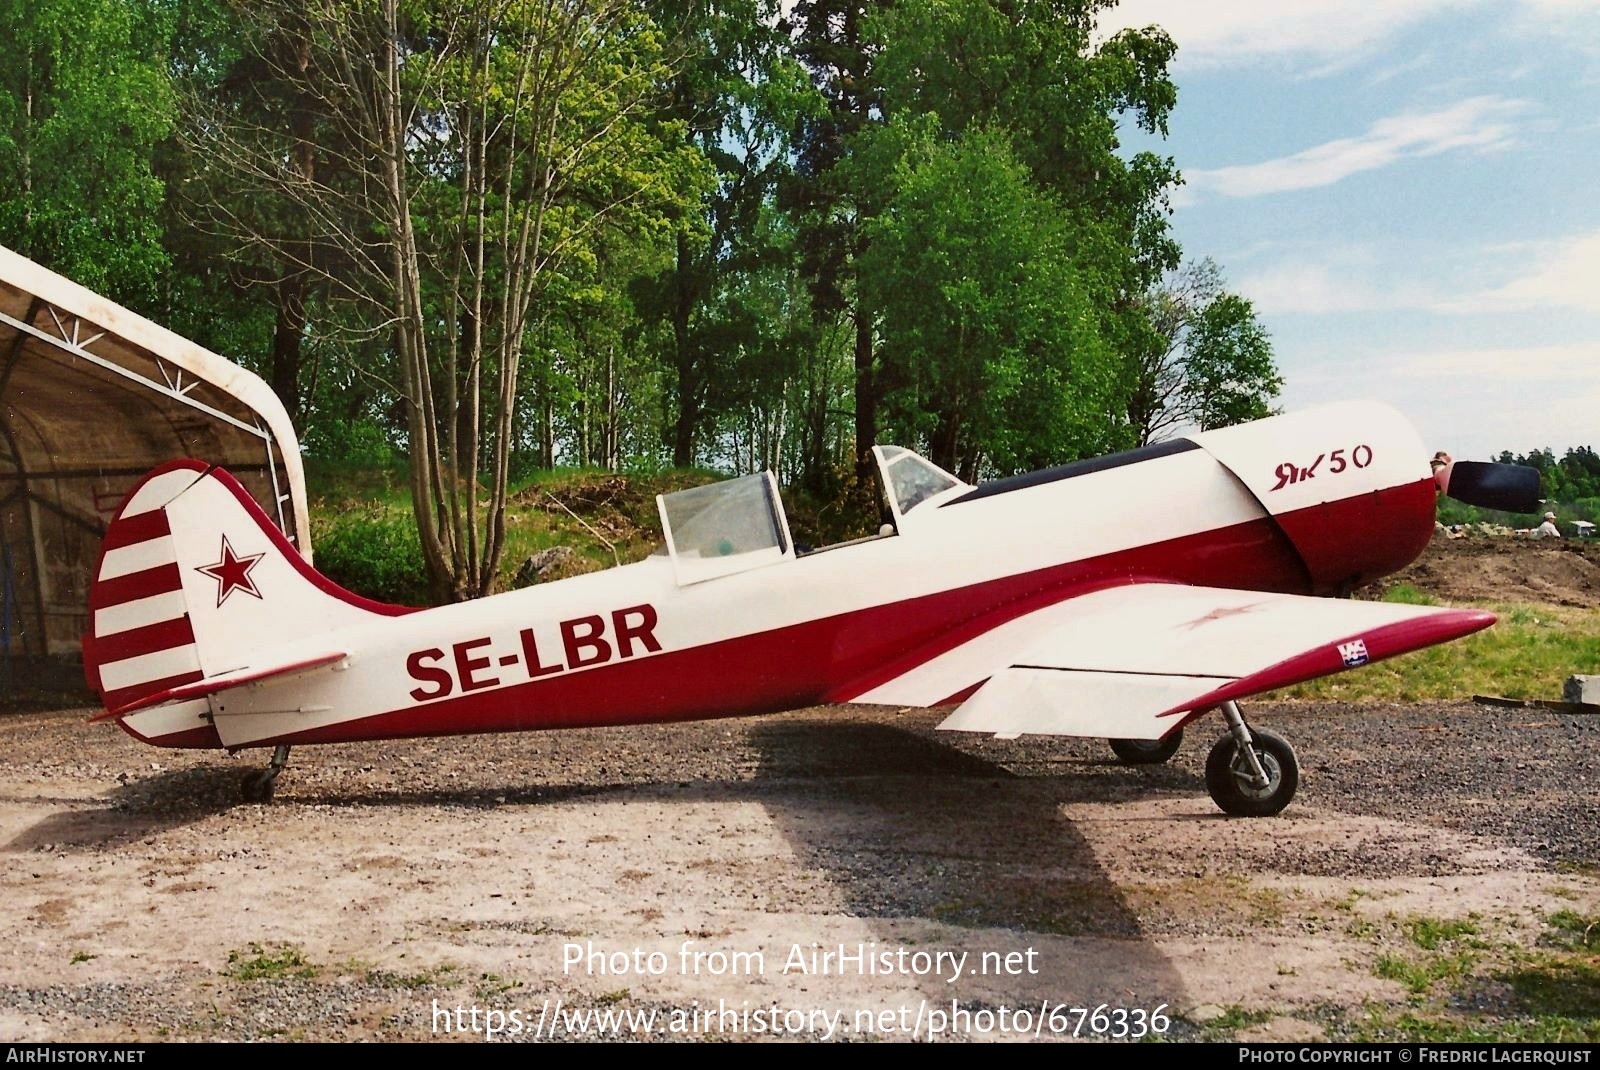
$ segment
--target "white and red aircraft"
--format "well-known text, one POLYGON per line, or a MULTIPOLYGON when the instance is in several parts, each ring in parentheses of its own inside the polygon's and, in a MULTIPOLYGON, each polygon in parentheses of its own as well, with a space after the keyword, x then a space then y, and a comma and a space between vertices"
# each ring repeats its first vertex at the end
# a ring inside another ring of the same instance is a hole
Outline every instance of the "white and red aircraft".
POLYGON ((246 778, 246 798, 265 802, 293 744, 715 718, 848 702, 920 707, 959 703, 940 728, 999 735, 1105 736, 1126 762, 1164 762, 1178 747, 1185 724, 1220 708, 1228 729, 1211 752, 1205 775, 1212 798, 1228 814, 1276 814, 1296 792, 1298 763, 1287 741, 1246 725, 1236 700, 1463 636, 1493 624, 1491 613, 1327 598, 1407 565, 1433 535, 1436 491, 1525 513, 1538 500, 1534 471, 1464 461, 1435 474, 1413 428, 1386 406, 1342 403, 972 487, 906 449, 875 448, 892 522, 877 536, 810 551, 793 545, 773 475, 749 475, 660 497, 666 547, 645 561, 462 604, 417 610, 376 603, 343 590, 312 569, 228 473, 194 460, 174 461, 143 478, 108 528, 91 595, 85 666, 106 713, 136 738, 162 747, 276 749, 271 764, 246 778))

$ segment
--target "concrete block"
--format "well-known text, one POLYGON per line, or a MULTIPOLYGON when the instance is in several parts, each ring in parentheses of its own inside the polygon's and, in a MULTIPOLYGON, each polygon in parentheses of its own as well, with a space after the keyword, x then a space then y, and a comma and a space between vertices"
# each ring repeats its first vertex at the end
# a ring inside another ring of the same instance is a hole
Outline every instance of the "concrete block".
POLYGON ((1600 705, 1600 675, 1573 675, 1567 679, 1564 688, 1564 700, 1568 702, 1600 705))

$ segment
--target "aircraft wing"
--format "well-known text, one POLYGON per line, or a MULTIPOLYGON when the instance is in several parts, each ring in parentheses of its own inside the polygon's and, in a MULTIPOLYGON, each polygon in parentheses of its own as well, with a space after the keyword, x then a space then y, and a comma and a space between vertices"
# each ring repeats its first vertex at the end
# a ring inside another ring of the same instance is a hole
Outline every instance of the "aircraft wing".
POLYGON ((1160 583, 1138 583, 1091 592, 1001 623, 933 652, 921 651, 838 698, 857 702, 928 707, 966 699, 939 728, 987 732, 1006 738, 1032 733, 1158 740, 1187 719, 1191 712, 1454 639, 1490 626, 1496 618, 1487 612, 1308 597, 1160 583))

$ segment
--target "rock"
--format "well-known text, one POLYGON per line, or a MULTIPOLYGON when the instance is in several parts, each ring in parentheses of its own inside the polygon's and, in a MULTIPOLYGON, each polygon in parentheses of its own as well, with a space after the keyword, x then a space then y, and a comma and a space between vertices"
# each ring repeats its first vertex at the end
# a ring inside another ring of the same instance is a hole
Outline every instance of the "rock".
POLYGON ((548 548, 530 555, 519 568, 515 577, 515 586, 524 587, 540 582, 588 571, 587 562, 571 547, 562 545, 548 548))
POLYGON ((1190 1010, 1186 1016, 1190 1021, 1198 1025, 1203 1025, 1221 1018, 1227 1013, 1223 1008, 1214 1004, 1202 1004, 1190 1010))
POLYGON ((1600 675, 1573 675, 1568 678, 1564 687, 1564 700, 1568 702, 1600 705, 1600 675))

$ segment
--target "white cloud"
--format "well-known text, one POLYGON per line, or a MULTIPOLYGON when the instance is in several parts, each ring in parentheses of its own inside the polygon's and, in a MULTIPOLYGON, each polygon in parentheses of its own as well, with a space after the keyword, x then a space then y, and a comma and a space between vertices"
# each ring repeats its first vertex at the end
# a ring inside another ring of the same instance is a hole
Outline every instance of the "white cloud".
POLYGON ((1489 459, 1504 448, 1519 451, 1548 447, 1561 451, 1571 446, 1600 444, 1594 413, 1600 410, 1600 341, 1518 347, 1450 348, 1351 355, 1341 350, 1279 354, 1286 382, 1283 400, 1289 410, 1333 400, 1370 399, 1388 401, 1412 420, 1430 449, 1445 448, 1458 458, 1489 459))
POLYGON ((1600 229, 1557 240, 1520 240, 1485 244, 1472 249, 1411 243, 1349 244, 1339 242, 1296 245, 1272 241, 1258 242, 1227 254, 1227 263, 1251 265, 1231 287, 1251 300, 1262 315, 1322 315, 1338 313, 1409 311, 1475 317, 1558 310, 1600 313, 1600 233, 1600 229))
POLYGON ((1499 311, 1518 311, 1546 308, 1575 308, 1600 313, 1600 230, 1595 232, 1547 245, 1536 254, 1533 262, 1525 271, 1506 283, 1443 306, 1441 310, 1464 312, 1499 311))
POLYGON ((1600 3, 1595 0, 1516 0, 1496 5, 1484 0, 1272 0, 1229 0, 1225 3, 1202 3, 1197 0, 1125 0, 1099 15, 1098 32, 1105 37, 1121 29, 1161 25, 1179 44, 1179 62, 1204 66, 1234 65, 1269 60, 1320 61, 1324 72, 1340 70, 1353 59, 1374 52, 1399 33, 1435 14, 1478 8, 1486 17, 1510 13, 1513 31, 1592 51, 1600 45, 1600 3))
POLYGON ((1308 314, 1312 315, 1406 307, 1412 302, 1394 291, 1383 290, 1365 281, 1360 274, 1346 270, 1336 272, 1324 264, 1306 263, 1287 263, 1241 277, 1234 288, 1253 303, 1261 315, 1308 314))
POLYGON ((1368 88, 1385 83, 1405 74, 1411 73, 1424 68, 1434 63, 1435 57, 1431 52, 1423 52, 1407 60, 1383 68, 1372 74, 1366 79, 1365 84, 1368 88))
POLYGON ((1493 96, 1477 96, 1435 110, 1408 112, 1378 120, 1362 135, 1330 141, 1296 153, 1252 164, 1188 171, 1185 177, 1193 196, 1208 191, 1231 197, 1245 197, 1331 185, 1355 174, 1381 168, 1407 158, 1432 156, 1455 150, 1497 151, 1513 144, 1518 119, 1530 109, 1528 102, 1493 96))
POLYGON ((1508 381, 1565 383, 1600 382, 1600 341, 1566 344, 1518 347, 1466 348, 1396 354, 1381 358, 1387 374, 1408 378, 1472 380, 1502 385, 1508 381))
POLYGON ((1404 28, 1438 11, 1471 6, 1481 0, 1295 0, 1231 0, 1227 3, 1200 3, 1195 0, 1126 0, 1100 16, 1099 29, 1107 35, 1123 28, 1161 25, 1176 39, 1183 61, 1216 64, 1284 55, 1328 57, 1372 48, 1404 28))

